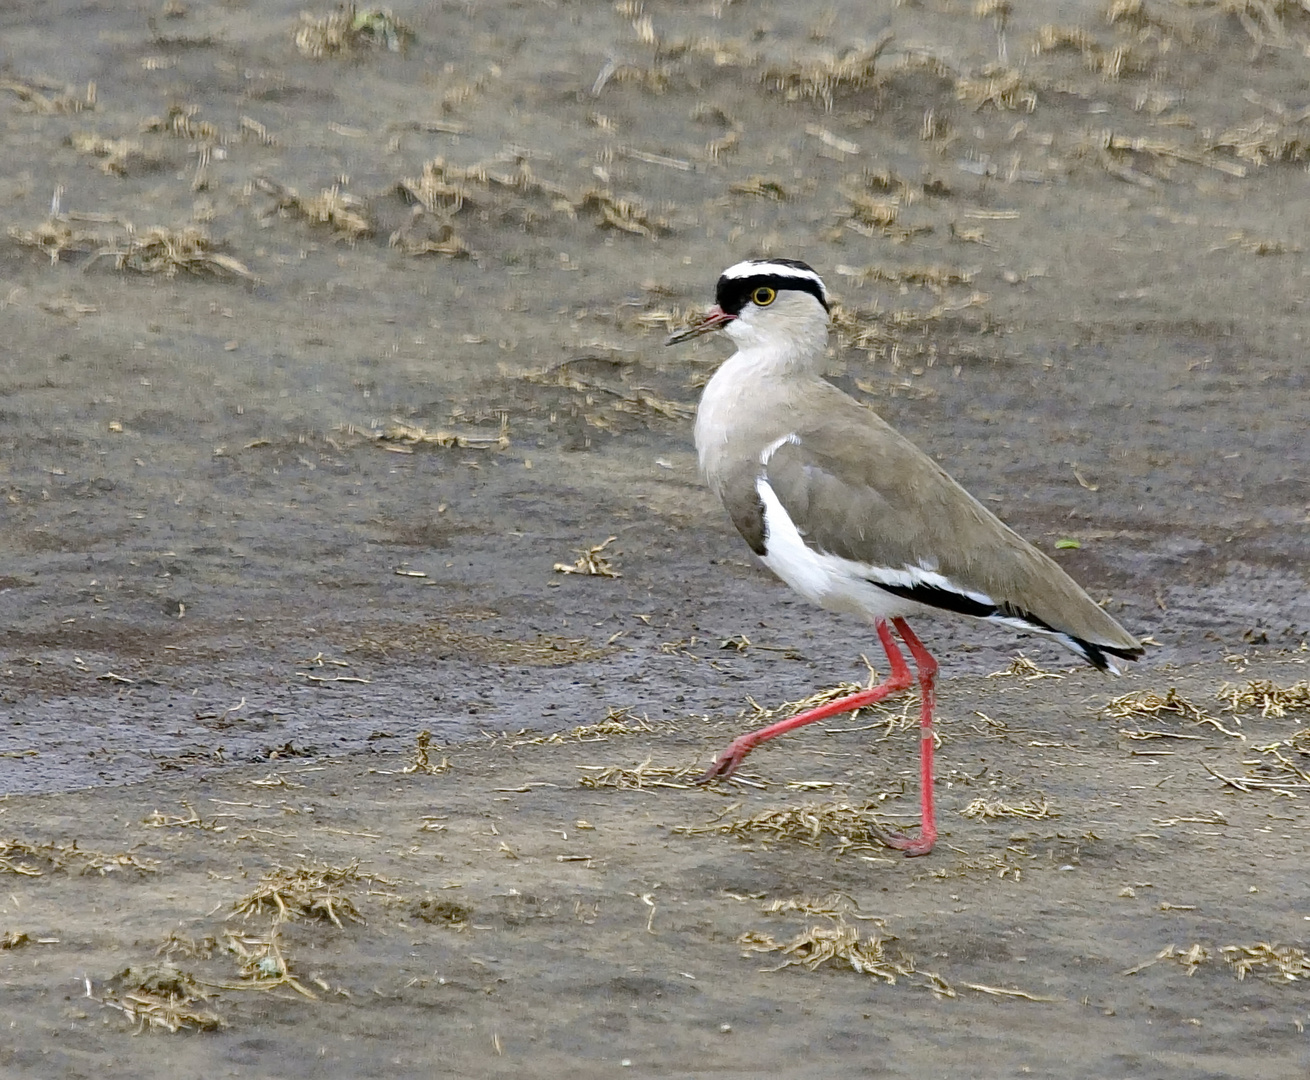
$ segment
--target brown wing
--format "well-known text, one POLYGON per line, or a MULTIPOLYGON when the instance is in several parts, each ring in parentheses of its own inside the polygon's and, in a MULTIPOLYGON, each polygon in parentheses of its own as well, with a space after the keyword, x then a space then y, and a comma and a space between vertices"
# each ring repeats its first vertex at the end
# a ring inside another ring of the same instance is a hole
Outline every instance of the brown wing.
POLYGON ((794 440, 780 444, 762 468, 762 474, 809 546, 871 568, 870 580, 891 591, 929 605, 976 616, 1018 619, 1094 647, 1127 656, 1140 653, 1141 645, 1098 606, 1057 564, 1022 539, 963 489, 941 467, 873 413, 834 388, 818 425, 796 431, 794 440))

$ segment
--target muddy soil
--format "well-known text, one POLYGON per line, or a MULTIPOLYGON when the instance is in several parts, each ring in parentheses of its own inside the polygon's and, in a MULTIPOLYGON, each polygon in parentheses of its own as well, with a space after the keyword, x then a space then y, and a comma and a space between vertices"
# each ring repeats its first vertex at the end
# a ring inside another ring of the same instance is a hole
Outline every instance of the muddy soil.
POLYGON ((1308 517, 1305 359, 1310 127, 1303 119, 1310 18, 1291 4, 1084 4, 983 13, 964 3, 798 5, 427 3, 394 8, 413 36, 374 20, 346 51, 311 56, 318 28, 294 3, 14 4, 0 12, 0 702, 0 905, 6 1004, 0 1071, 17 1076, 560 1075, 837 1075, 1304 1076, 1306 981, 1238 962, 1307 943, 1304 709, 1227 708, 1216 693, 1261 678, 1287 689, 1306 678, 1308 517), (844 803, 912 824, 913 742, 898 706, 760 751, 756 787, 580 788, 581 766, 701 766, 755 712, 867 674, 868 628, 805 607, 755 564, 697 478, 690 434, 696 397, 725 343, 662 349, 662 337, 706 302, 721 267, 761 253, 807 259, 841 301, 830 376, 907 433, 1153 645, 1131 678, 1111 683, 1045 644, 943 619, 919 630, 943 662, 940 802, 945 840, 928 860, 893 859, 855 821, 845 842, 673 831, 809 802, 844 803), (168 953, 221 1029, 132 1039, 132 978, 177 933, 168 953), (330 865, 360 919, 234 910, 266 872, 330 865), (887 968, 784 967, 743 933, 787 939, 815 925, 884 940, 887 968), (1174 688, 1200 712, 1115 717, 1112 697, 1174 688), (240 959, 274 934, 299 989, 240 959), (605 539, 614 578, 558 572, 605 539), (425 730, 449 769, 404 773, 425 730), (618 714, 633 731, 538 741, 618 714), (999 676, 1019 649, 1061 679, 999 676), (841 894, 808 916, 769 904, 841 894), (985 795, 998 817, 960 816, 985 795))

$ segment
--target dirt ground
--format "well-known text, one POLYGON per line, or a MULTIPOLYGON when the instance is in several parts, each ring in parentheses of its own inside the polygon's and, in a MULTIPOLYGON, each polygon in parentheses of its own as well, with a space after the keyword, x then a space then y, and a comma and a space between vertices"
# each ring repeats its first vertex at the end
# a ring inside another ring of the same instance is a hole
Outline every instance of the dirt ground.
POLYGON ((0 702, 0 1077, 560 1076, 1303 1077, 1309 1068, 1309 674, 1310 446, 1303 336, 1310 237, 1310 14, 1285 1, 1001 4, 433 2, 326 24, 329 7, 173 2, 8 4, 0 13, 0 702), (945 619, 918 628, 942 661, 938 850, 914 861, 879 848, 869 824, 915 822, 913 700, 806 731, 752 755, 743 781, 707 791, 687 781, 728 739, 786 703, 868 675, 869 629, 804 606, 757 566, 696 477, 690 417, 725 342, 662 350, 662 338, 708 300, 721 267, 760 254, 806 258, 840 299, 830 376, 905 431, 1152 645, 1131 677, 1107 681, 1049 645, 945 619))

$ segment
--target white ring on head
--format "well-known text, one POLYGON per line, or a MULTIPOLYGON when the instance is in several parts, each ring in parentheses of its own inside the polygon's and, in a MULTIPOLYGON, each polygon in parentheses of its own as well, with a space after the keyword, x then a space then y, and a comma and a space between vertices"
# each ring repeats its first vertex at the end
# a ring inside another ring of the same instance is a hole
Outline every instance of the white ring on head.
POLYGON ((826 287, 818 274, 812 270, 766 260, 747 260, 734 265, 723 271, 722 277, 734 280, 759 275, 766 275, 808 281, 818 285, 820 292, 827 298, 826 287))

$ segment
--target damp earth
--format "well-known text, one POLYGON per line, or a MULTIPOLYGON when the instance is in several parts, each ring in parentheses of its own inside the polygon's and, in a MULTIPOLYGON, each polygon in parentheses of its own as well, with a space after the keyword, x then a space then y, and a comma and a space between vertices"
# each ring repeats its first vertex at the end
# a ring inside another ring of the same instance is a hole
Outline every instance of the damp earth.
POLYGON ((780 4, 430 2, 358 11, 170 0, 169 4, 17 4, 0 14, 0 702, 0 1071, 6 1076, 822 1076, 1302 1077, 1309 1066, 1308 704, 1306 273, 1309 18, 1296 3, 780 4), (879 847, 876 825, 914 826, 915 700, 830 721, 755 752, 738 782, 705 789, 690 782, 732 736, 817 692, 867 680, 880 657, 870 628, 805 606, 756 564, 696 475, 690 418, 725 341, 663 349, 662 339, 708 304, 720 268, 760 254, 806 259, 837 298, 829 377, 895 424, 1150 644, 1128 678, 1101 677, 1049 644, 946 619, 916 626, 942 662, 937 851, 911 860, 879 847))

